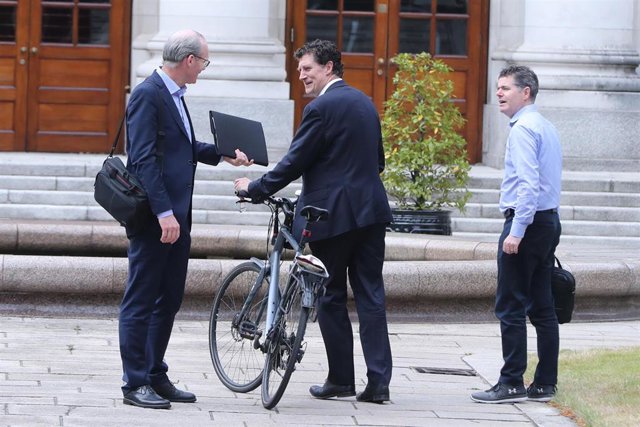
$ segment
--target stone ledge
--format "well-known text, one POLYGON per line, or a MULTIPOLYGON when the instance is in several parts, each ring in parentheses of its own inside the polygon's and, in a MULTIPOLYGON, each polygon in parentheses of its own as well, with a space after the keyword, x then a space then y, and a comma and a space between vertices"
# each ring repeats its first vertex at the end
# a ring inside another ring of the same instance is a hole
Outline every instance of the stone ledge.
MULTIPOLYGON (((122 227, 112 223, 99 224, 88 222, 0 222, 0 252, 6 253, 82 255, 107 255, 126 256, 127 240, 122 227)), ((409 235, 389 233, 386 238, 386 261, 439 260, 464 260, 493 259, 495 255, 495 243, 456 240, 452 238, 421 235, 409 235)), ((266 227, 256 227, 224 226, 193 224, 191 257, 215 257, 245 259, 255 256, 261 258, 265 255, 267 238, 266 227)))
MULTIPOLYGON (((123 258, 73 257, 64 256, 0 255, 0 293, 13 293, 122 294, 127 274, 127 260, 123 258)), ((437 300, 451 298, 473 299, 493 297, 495 293, 496 273, 496 263, 492 260, 475 260, 471 261, 416 261, 408 262, 390 261, 385 263, 383 271, 388 299, 396 301, 437 300)), ((615 262, 580 262, 564 263, 563 266, 575 275, 577 283, 577 298, 640 297, 640 262, 615 262)), ((236 260, 206 259, 195 259, 190 261, 185 294, 193 296, 213 296, 225 275, 242 261, 236 260)))

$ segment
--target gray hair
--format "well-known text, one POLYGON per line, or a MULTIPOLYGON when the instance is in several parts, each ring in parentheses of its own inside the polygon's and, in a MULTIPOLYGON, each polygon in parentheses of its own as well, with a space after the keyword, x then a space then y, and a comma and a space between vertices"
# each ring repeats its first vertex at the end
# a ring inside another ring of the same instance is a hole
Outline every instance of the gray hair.
POLYGON ((177 66, 182 60, 190 55, 199 55, 201 50, 202 44, 206 42, 203 35, 193 30, 182 30, 172 34, 164 45, 163 54, 163 64, 173 68, 177 66))
POLYGON ((537 76, 528 66, 512 65, 505 68, 499 73, 499 78, 513 76, 513 81, 516 86, 522 89, 526 87, 530 87, 530 94, 532 101, 535 101, 539 88, 539 84, 537 76))

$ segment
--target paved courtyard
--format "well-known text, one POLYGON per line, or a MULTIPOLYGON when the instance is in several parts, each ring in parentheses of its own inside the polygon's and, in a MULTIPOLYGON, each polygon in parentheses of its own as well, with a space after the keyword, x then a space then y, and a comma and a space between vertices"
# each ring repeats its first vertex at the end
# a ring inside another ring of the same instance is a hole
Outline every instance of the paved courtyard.
MULTIPOLYGON (((322 382, 326 372, 326 359, 317 323, 309 326, 307 352, 279 405, 270 412, 261 406, 259 390, 245 394, 232 393, 221 384, 214 373, 208 350, 208 325, 206 321, 181 320, 176 323, 167 355, 172 380, 180 387, 195 392, 199 398, 195 404, 173 404, 170 410, 142 409, 123 405, 120 391, 121 373, 117 336, 117 321, 113 319, 18 317, 0 317, 0 425, 23 426, 44 425, 51 426, 188 425, 261 426, 265 425, 388 426, 569 426, 574 424, 547 404, 531 402, 519 404, 485 405, 473 403, 468 396, 475 390, 485 389, 496 380, 500 364, 499 324, 391 323, 390 328, 394 365, 390 404, 380 405, 355 402, 355 398, 324 401, 311 398, 307 391, 310 385, 322 382), (449 370, 476 371, 476 376, 452 375, 449 370), (415 368, 431 368, 438 373, 420 373, 415 368)), ((640 320, 610 323, 574 323, 561 326, 561 349, 578 349, 640 345, 640 320)), ((356 373, 358 390, 362 390, 366 381, 364 363, 357 343, 356 373)), ((530 340, 530 349, 535 348, 535 341, 530 340)))

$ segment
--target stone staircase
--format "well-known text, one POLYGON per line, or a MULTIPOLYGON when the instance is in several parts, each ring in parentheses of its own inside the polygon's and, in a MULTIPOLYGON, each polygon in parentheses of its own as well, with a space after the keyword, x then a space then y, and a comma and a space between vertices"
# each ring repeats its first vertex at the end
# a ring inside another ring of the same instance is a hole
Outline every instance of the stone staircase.
MULTIPOLYGON (((0 153, 0 218, 16 220, 114 221, 93 199, 93 180, 104 159, 103 155, 14 153, 0 153)), ((596 243, 613 243, 631 248, 640 248, 640 173, 576 172, 566 171, 563 177, 563 193, 560 213, 563 227, 563 242, 596 243)), ((194 189, 193 218, 195 224, 244 225, 265 225, 269 217, 266 207, 244 204, 242 213, 233 192, 232 180, 240 176, 259 177, 268 169, 260 166, 235 168, 225 164, 214 167, 200 164, 194 189)), ((456 211, 452 215, 453 236, 483 241, 496 241, 504 221, 498 209, 499 189, 502 171, 482 166, 474 166, 471 171, 470 189, 473 194, 464 214, 456 211)), ((300 187, 300 183, 294 183, 280 193, 291 196, 300 187)))

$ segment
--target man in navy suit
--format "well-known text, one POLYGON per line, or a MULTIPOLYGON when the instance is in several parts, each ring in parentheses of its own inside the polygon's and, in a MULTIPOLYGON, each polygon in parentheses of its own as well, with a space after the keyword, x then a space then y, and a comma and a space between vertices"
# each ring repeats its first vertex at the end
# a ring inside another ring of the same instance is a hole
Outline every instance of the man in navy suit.
MULTIPOLYGON (((278 191, 302 175, 303 188, 297 207, 312 205, 329 210, 329 221, 312 224, 311 251, 327 266, 330 275, 325 296, 319 298, 318 319, 327 352, 329 372, 324 385, 310 387, 310 394, 317 398, 345 397, 355 395, 355 378, 353 360, 353 335, 347 309, 347 276, 353 292, 360 325, 360 336, 367 369, 368 382, 365 390, 357 395, 357 401, 382 403, 389 400, 389 385, 392 369, 391 349, 388 337, 382 269, 384 259, 386 224, 392 220, 386 193, 378 174, 385 168, 379 117, 371 100, 363 93, 347 85, 341 78, 343 71, 340 53, 332 42, 317 40, 307 43, 295 53, 299 73, 307 94, 317 97, 304 108, 302 121, 288 152, 273 169, 255 182, 243 177, 235 181, 235 189, 247 191, 255 202, 278 191)), ((296 215, 296 222, 300 224, 300 215, 296 215)))
POLYGON ((128 161, 127 166, 141 181, 147 193, 154 217, 141 229, 127 229, 128 241, 129 274, 119 316, 119 337, 125 384, 122 388, 125 404, 149 408, 170 408, 170 402, 196 402, 196 396, 192 393, 176 389, 167 376, 168 367, 164 359, 174 320, 183 299, 191 240, 190 235, 193 185, 197 162, 215 165, 222 159, 236 166, 251 164, 243 153, 237 150, 235 160, 220 156, 214 145, 196 141, 189 114, 183 99, 187 83, 195 83, 198 76, 210 63, 207 43, 202 35, 192 30, 182 30, 170 36, 164 47, 163 65, 133 91, 127 109, 128 161), (158 145, 163 155, 157 156, 158 145))

